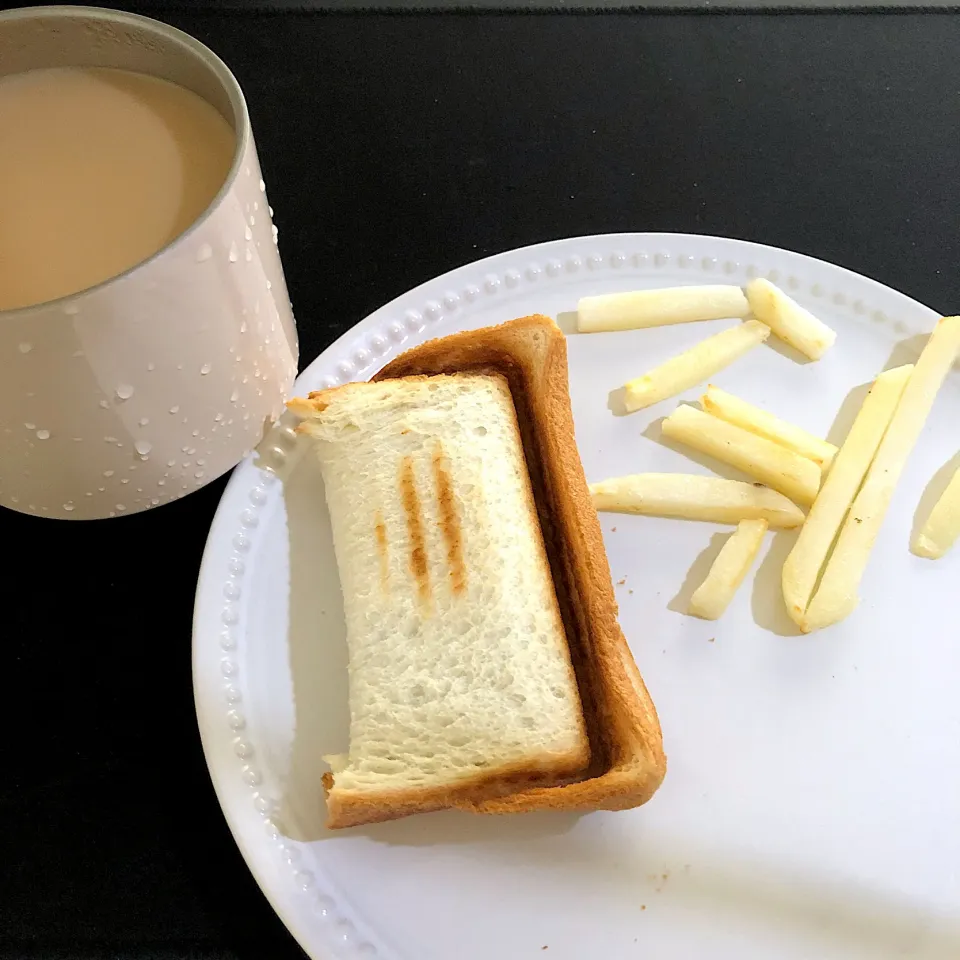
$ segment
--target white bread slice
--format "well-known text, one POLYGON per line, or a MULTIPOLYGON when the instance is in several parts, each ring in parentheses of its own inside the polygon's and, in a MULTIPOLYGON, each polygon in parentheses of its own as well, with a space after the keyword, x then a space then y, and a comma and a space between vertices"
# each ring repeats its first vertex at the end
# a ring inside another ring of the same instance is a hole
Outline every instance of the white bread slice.
POLYGON ((466 332, 423 343, 399 356, 376 375, 376 381, 419 374, 462 372, 499 372, 507 377, 516 408, 526 461, 577 678, 592 749, 590 768, 575 782, 553 787, 530 786, 500 797, 462 802, 458 805, 477 812, 508 813, 542 809, 585 810, 634 808, 650 799, 666 774, 666 763, 657 713, 617 621, 617 607, 600 527, 578 455, 569 396, 565 337, 550 317, 533 315, 496 326, 466 332))
POLYGON ((506 380, 498 374, 454 374, 345 385, 290 404, 305 418, 300 428, 316 439, 331 519, 346 616, 351 712, 349 753, 327 778, 329 826, 355 825, 437 808, 482 802, 530 785, 550 786, 581 774, 589 763, 590 749, 576 680, 526 468, 513 401, 506 380))

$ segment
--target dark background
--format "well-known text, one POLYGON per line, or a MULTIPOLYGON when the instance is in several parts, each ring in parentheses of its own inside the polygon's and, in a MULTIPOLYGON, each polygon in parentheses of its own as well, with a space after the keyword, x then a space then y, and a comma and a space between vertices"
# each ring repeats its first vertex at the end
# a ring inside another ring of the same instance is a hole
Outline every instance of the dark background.
MULTIPOLYGON (((828 259, 886 282, 943 312, 960 310, 960 136, 960 17, 942 14, 808 15, 349 15, 191 11, 183 4, 127 4, 172 22, 210 44, 234 70, 247 94, 300 331, 302 366, 367 312, 429 277, 487 254, 555 237, 606 231, 658 230, 721 234, 779 245, 828 259)), ((193 591, 206 532, 223 485, 222 479, 187 499, 147 514, 96 523, 52 522, 0 510, 0 539, 7 562, 0 580, 0 681, 3 687, 0 799, 0 956, 14 958, 302 958, 259 892, 229 836, 206 772, 195 724, 190 675, 190 631, 193 591)))

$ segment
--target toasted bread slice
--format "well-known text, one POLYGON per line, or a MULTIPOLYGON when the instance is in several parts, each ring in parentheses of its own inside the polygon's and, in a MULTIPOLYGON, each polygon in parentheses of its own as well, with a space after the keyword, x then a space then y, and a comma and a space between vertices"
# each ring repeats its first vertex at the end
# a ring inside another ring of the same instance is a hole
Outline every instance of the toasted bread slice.
POLYGON ((465 332, 424 343, 397 357, 376 375, 375 381, 418 375, 464 372, 500 373, 507 378, 515 404, 525 457, 590 736, 591 764, 578 781, 559 786, 528 785, 504 796, 457 799, 456 806, 484 813, 512 813, 538 809, 613 810, 639 806, 651 797, 665 776, 666 764, 658 716, 617 621, 617 607, 600 527, 577 451, 569 395, 565 337, 550 318, 534 315, 497 326, 465 332))
POLYGON ((351 720, 349 752, 326 778, 329 827, 356 825, 444 807, 476 804, 533 785, 554 785, 582 774, 589 764, 590 748, 575 674, 527 471, 514 404, 506 379, 498 373, 456 372, 344 385, 290 404, 304 418, 300 429, 314 437, 323 474, 344 598, 349 655, 351 720))

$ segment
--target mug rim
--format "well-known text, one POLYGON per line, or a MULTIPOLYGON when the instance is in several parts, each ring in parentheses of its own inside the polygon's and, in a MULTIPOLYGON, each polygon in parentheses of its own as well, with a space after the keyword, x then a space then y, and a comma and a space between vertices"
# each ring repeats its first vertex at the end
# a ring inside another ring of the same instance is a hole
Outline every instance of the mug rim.
POLYGON ((201 60, 224 89, 236 119, 234 155, 223 183, 209 203, 188 227, 152 254, 121 272, 83 289, 48 300, 0 311, 0 321, 28 314, 105 288, 120 281, 152 264, 169 251, 188 239, 212 214, 232 190, 251 139, 251 127, 247 104, 238 80, 224 61, 211 49, 195 37, 165 22, 139 14, 95 6, 35 5, 0 12, 0 29, 9 22, 58 16, 71 19, 97 20, 146 28, 167 40, 179 44, 201 60))

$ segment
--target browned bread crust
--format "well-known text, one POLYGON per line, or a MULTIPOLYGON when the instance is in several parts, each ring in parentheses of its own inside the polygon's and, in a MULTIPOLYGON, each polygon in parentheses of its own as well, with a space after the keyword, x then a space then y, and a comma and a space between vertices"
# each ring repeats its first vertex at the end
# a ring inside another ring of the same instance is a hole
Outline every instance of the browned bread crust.
POLYGON ((589 758, 586 750, 558 758, 553 762, 545 758, 535 767, 530 763, 503 765, 458 781, 433 787, 414 787, 402 789, 356 792, 335 788, 335 773, 327 772, 322 777, 327 799, 327 829, 336 829, 391 820, 411 815, 452 808, 477 809, 480 803, 490 802, 499 797, 538 788, 548 789, 571 779, 586 767, 589 758))
POLYGON ((471 371, 496 372, 507 377, 516 406, 525 456, 579 687, 591 743, 592 760, 585 777, 561 786, 524 785, 510 794, 490 796, 489 790, 462 797, 447 796, 441 805, 417 808, 417 812, 452 805, 482 813, 509 813, 540 809, 592 810, 633 808, 649 800, 660 784, 667 768, 657 714, 617 620, 617 607, 597 513, 593 506, 577 450, 569 394, 565 337, 549 317, 534 315, 492 327, 452 335, 416 346, 386 365, 373 379, 471 371))

